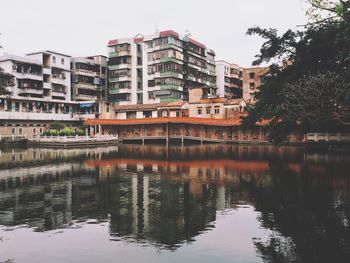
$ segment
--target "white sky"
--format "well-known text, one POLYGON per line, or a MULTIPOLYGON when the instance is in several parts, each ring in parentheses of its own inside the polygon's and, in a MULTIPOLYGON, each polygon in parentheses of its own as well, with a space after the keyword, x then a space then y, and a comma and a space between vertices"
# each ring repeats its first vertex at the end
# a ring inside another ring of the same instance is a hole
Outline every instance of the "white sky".
POLYGON ((159 0, 0 0, 0 42, 3 48, 0 52, 19 55, 41 50, 52 50, 75 56, 85 56, 99 54, 107 54, 106 44, 109 39, 125 37, 132 37, 139 33, 146 35, 154 33, 156 29, 163 30, 171 29, 183 34, 187 30, 191 33, 193 38, 201 42, 216 51, 216 60, 221 59, 244 66, 250 66, 262 43, 261 38, 244 35, 248 27, 255 26, 278 28, 282 32, 289 28, 295 29, 295 25, 306 24, 305 5, 302 0, 159 0))

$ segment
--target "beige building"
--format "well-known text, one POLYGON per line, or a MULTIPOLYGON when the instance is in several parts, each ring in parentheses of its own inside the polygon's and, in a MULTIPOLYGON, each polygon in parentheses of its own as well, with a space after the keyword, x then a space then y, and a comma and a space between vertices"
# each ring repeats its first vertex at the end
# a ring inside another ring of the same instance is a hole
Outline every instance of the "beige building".
POLYGON ((243 99, 233 99, 219 98, 207 99, 199 98, 198 100, 189 102, 179 101, 165 103, 147 104, 125 105, 115 106, 110 103, 102 103, 100 106, 100 119, 117 119, 121 120, 130 119, 158 118, 165 117, 186 117, 218 119, 226 119, 235 117, 244 111, 247 104, 243 99))
POLYGON ((269 69, 268 67, 253 67, 249 68, 244 68, 243 71, 243 99, 250 102, 254 103, 256 101, 255 94, 258 92, 261 85, 261 78, 268 73, 269 69))

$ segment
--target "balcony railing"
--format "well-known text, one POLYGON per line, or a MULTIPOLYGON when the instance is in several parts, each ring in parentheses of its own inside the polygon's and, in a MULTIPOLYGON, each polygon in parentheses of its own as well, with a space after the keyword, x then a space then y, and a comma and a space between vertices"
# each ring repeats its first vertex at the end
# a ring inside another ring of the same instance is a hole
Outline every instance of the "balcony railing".
POLYGON ((61 113, 45 113, 23 112, 1 111, 0 112, 0 119, 5 120, 3 119, 10 120, 47 120, 68 121, 78 121, 82 119, 83 118, 93 118, 96 116, 93 114, 79 114, 65 113, 67 114, 61 113))

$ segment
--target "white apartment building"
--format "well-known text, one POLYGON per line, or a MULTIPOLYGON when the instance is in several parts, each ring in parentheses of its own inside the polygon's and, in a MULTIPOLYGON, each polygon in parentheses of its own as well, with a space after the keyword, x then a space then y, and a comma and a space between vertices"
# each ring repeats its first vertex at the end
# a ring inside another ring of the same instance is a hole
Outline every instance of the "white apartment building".
POLYGON ((243 69, 237 65, 221 60, 216 61, 216 82, 218 94, 219 97, 232 98, 242 98, 243 90, 243 69))
POLYGON ((256 102, 255 95, 259 90, 261 83, 261 78, 268 73, 269 69, 268 67, 253 67, 247 68, 241 67, 236 64, 231 63, 221 60, 216 61, 216 83, 218 91, 218 97, 224 97, 229 99, 236 98, 243 98, 244 101, 252 103, 256 102))
POLYGON ((107 56, 98 55, 97 56, 81 57, 75 57, 71 59, 72 79, 72 99, 76 101, 92 101, 101 100, 105 99, 106 95, 107 71, 107 56))
POLYGON ((9 94, 0 96, 0 133, 2 136, 17 135, 25 135, 29 137, 38 135, 48 128, 50 122, 55 121, 61 121, 67 123, 68 126, 77 126, 85 118, 93 118, 96 106, 94 101, 82 103, 71 100, 71 82, 70 57, 62 54, 50 51, 43 51, 45 52, 32 53, 25 57, 10 55, 0 56, 0 67, 7 73, 13 75, 13 83, 7 88, 9 94))
POLYGON ((70 56, 55 52, 51 51, 43 51, 27 54, 27 59, 33 59, 37 61, 42 65, 43 87, 44 92, 43 97, 52 99, 70 101, 71 99, 71 83, 70 56))
POLYGON ((108 60, 109 75, 108 100, 118 105, 141 104, 161 103, 189 99, 189 89, 194 88, 202 88, 202 97, 212 97, 216 95, 215 65, 215 52, 209 49, 204 45, 186 35, 182 36, 171 30, 159 32, 148 36, 137 35, 135 38, 129 38, 110 40, 108 44, 109 49, 108 60))

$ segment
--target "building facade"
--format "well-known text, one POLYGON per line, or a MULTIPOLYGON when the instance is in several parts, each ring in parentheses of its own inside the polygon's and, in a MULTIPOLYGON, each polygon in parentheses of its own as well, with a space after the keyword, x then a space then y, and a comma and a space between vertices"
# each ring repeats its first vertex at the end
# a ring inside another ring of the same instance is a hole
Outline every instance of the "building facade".
POLYGON ((218 96, 223 98, 234 99, 243 98, 246 102, 256 102, 255 95, 259 90, 261 83, 261 78, 268 73, 269 69, 268 67, 254 67, 246 68, 221 60, 216 61, 216 81, 218 93, 218 96))
POLYGON ((224 98, 242 98, 243 94, 243 68, 235 64, 231 64, 222 60, 218 60, 220 61, 216 61, 216 83, 218 92, 218 96, 224 98))
POLYGON ((108 44, 109 50, 108 60, 109 76, 108 100, 120 105, 158 103, 189 99, 189 89, 201 87, 202 91, 203 97, 215 96, 216 92, 215 63, 215 52, 209 49, 204 45, 186 35, 181 37, 177 32, 169 30, 160 32, 147 36, 138 35, 132 38, 110 40, 108 44))
POLYGON ((80 126, 85 118, 95 118, 96 107, 95 100, 84 104, 71 100, 71 82, 70 57, 56 52, 48 51, 32 53, 24 57, 9 55, 0 56, 0 67, 7 73, 13 75, 13 80, 11 84, 7 89, 10 93, 5 95, 0 95, 0 136, 24 136, 31 138, 38 136, 48 129, 51 122, 56 121, 63 122, 66 126, 74 128, 80 126))
POLYGON ((107 71, 107 56, 97 55, 99 56, 81 57, 75 57, 71 59, 72 79, 72 100, 79 101, 89 101, 104 100, 106 97, 106 87, 107 79, 106 81, 107 71))
POLYGON ((257 92, 258 92, 261 85, 261 81, 262 77, 268 73, 269 69, 268 67, 253 67, 249 68, 244 68, 243 71, 243 99, 252 103, 256 103, 256 98, 255 96, 257 92))
MULTIPOLYGON (((26 55, 26 58, 35 60, 41 65, 42 71, 37 77, 42 78, 42 92, 43 90, 42 98, 58 100, 67 101, 71 101, 71 77, 70 62, 71 56, 51 51, 42 51, 40 52, 31 53, 26 55)), ((34 97, 31 93, 28 97, 34 97)), ((18 79, 18 75, 14 76, 18 79)))

